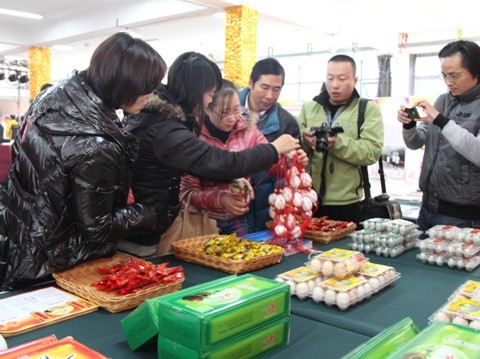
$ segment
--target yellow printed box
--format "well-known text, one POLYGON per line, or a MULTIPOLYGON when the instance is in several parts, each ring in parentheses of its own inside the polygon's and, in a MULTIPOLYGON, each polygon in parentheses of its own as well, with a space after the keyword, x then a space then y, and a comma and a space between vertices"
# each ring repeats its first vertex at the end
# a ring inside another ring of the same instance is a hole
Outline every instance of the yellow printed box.
POLYGON ((158 326, 159 336, 177 343, 198 352, 205 352, 210 348, 260 326, 264 326, 290 314, 290 287, 283 283, 249 274, 240 276, 230 276, 214 281, 202 284, 165 295, 159 298, 158 305, 158 326))
POLYGON ((289 329, 290 319, 288 316, 267 325, 233 338, 222 344, 215 346, 204 352, 198 352, 168 339, 158 336, 158 358, 185 359, 215 359, 234 358, 239 359, 258 358, 278 350, 288 344, 289 338, 289 329))

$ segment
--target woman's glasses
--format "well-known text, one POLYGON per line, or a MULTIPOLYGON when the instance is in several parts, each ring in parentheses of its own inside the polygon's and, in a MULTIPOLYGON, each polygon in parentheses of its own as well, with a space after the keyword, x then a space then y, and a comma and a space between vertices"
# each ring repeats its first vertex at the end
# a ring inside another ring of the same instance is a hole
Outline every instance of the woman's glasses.
POLYGON ((212 112, 218 116, 219 116, 220 119, 226 119, 232 116, 237 117, 240 115, 245 118, 248 116, 248 111, 246 108, 239 106, 241 107, 234 108, 236 109, 232 112, 225 113, 221 114, 213 110, 210 111, 212 112))

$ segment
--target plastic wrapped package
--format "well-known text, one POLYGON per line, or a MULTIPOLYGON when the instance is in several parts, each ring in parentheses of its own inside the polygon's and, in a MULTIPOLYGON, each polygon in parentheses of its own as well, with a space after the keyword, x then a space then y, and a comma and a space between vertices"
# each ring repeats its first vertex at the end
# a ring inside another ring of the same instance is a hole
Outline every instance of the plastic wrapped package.
POLYGON ((458 237, 458 232, 460 232, 460 228, 452 225, 435 225, 427 230, 425 233, 427 234, 429 238, 444 238, 448 240, 455 239, 453 238, 458 237))
POLYGON ((449 322, 478 330, 480 330, 480 302, 466 297, 462 295, 456 295, 443 306, 432 314, 429 318, 429 322, 432 323, 436 321, 440 321, 449 322))
POLYGON ((359 271, 364 266, 368 259, 361 252, 342 249, 334 248, 324 252, 311 252, 308 259, 307 266, 316 274, 320 274, 326 278, 335 277, 339 279, 342 279, 359 271))
POLYGON ((374 230, 378 232, 386 231, 387 229, 387 225, 390 221, 390 219, 382 218, 370 218, 372 219, 368 219, 363 222, 362 223, 364 229, 367 230, 374 230))
POLYGON ((277 275, 274 279, 280 282, 284 282, 290 286, 290 295, 295 296, 302 300, 312 295, 314 287, 318 285, 324 279, 320 276, 312 272, 311 268, 306 266, 302 266, 286 272, 277 275))
POLYGON ((386 225, 387 231, 389 232, 402 234, 402 235, 410 232, 413 231, 419 227, 415 224, 409 221, 402 219, 396 219, 389 221, 386 225))

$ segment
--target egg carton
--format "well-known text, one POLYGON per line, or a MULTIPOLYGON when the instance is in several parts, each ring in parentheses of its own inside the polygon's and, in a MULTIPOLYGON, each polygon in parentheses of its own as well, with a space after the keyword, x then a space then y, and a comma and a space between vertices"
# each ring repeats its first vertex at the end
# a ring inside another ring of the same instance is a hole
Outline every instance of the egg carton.
POLYGON ((300 299, 304 300, 307 296, 312 294, 313 288, 326 278, 324 278, 313 273, 309 267, 305 266, 302 266, 286 272, 278 274, 274 279, 279 282, 284 282, 290 286, 290 296, 296 296, 300 299))
POLYGON ((403 219, 397 219, 389 221, 386 225, 386 229, 388 232, 399 233, 403 235, 414 231, 419 228, 417 227, 419 226, 414 223, 403 219))
POLYGON ((456 268, 461 270, 465 270, 469 272, 473 271, 480 263, 480 255, 475 256, 470 258, 461 257, 457 256, 451 256, 444 254, 438 254, 423 252, 417 253, 417 259, 424 263, 432 265, 442 266, 446 264, 451 268, 456 268))
POLYGON ((330 307, 336 306, 343 311, 363 301, 368 299, 373 295, 379 292, 391 284, 399 278, 398 273, 387 278, 386 273, 370 277, 363 275, 350 276, 341 280, 335 278, 331 278, 321 282, 313 290, 311 297, 314 302, 319 303, 323 303, 330 307))
POLYGON ((366 278, 367 279, 373 278, 377 278, 380 282, 386 286, 391 284, 395 281, 400 278, 400 274, 396 271, 394 267, 382 265, 380 264, 369 262, 358 272, 357 276, 366 278))
POLYGON ((420 250, 421 251, 427 253, 440 254, 444 254, 448 253, 448 248, 450 247, 451 243, 450 241, 445 239, 446 238, 428 238, 418 242, 417 246, 420 250))
POLYGON ((366 244, 373 243, 378 236, 382 232, 372 229, 365 229, 357 231, 356 231, 352 233, 350 235, 353 241, 354 242, 358 244, 366 244))
POLYGON ((458 231, 459 233, 461 229, 458 227, 450 225, 435 225, 427 230, 425 233, 429 236, 428 237, 433 239, 438 238, 444 238, 448 240, 451 240, 458 236, 458 231))
POLYGON ((473 243, 477 245, 480 245, 480 229, 467 228, 463 228, 454 234, 454 239, 467 243, 473 243))
POLYGON ((480 302, 480 281, 468 280, 467 281, 458 287, 451 295, 448 299, 450 302, 454 297, 461 296, 472 299, 476 301, 480 302))
POLYGON ((455 256, 464 257, 468 259, 480 254, 480 245, 472 243, 467 243, 461 242, 459 243, 454 243, 450 244, 447 248, 447 253, 451 256, 455 256))
POLYGON ((326 278, 334 277, 340 279, 344 278, 355 273, 363 267, 368 260, 361 252, 348 250, 344 249, 334 248, 324 252, 318 251, 311 251, 308 258, 308 262, 306 264, 314 274, 321 275, 326 278))
POLYGON ((382 218, 370 218, 372 219, 368 219, 363 222, 362 223, 364 229, 367 230, 374 230, 378 232, 386 231, 387 229, 387 223, 391 221, 390 219, 382 218))
POLYGON ((432 314, 428 319, 430 323, 437 321, 449 322, 478 330, 480 330, 480 315, 478 309, 480 306, 480 302, 461 296, 456 296, 450 300, 443 306, 432 314))

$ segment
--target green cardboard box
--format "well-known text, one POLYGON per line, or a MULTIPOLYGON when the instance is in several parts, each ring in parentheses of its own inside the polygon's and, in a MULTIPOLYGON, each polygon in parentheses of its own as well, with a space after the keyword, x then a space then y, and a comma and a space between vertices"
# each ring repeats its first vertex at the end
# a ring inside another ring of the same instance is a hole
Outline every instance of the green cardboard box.
POLYGON ((230 276, 215 281, 202 284, 162 296, 158 302, 158 313, 159 335, 163 338, 168 339, 198 352, 205 352, 210 348, 239 335, 258 327, 266 325, 290 314, 290 289, 287 284, 249 274, 240 276, 230 276))
POLYGON ((408 343, 392 354, 388 359, 420 358, 429 359, 443 358, 468 359, 480 359, 480 331, 451 323, 439 321, 433 323, 422 331, 408 343))
POLYGON ((361 359, 384 358, 393 353, 400 347, 404 345, 414 338, 419 332, 418 328, 410 317, 407 317, 387 328, 366 342, 362 344, 346 355, 341 359, 361 359))
POLYGON ((135 350, 144 344, 157 338, 158 332, 158 301, 160 297, 156 297, 154 298, 148 299, 123 319, 121 321, 121 326, 129 346, 131 350, 135 350))
POLYGON ((289 340, 289 327, 290 319, 288 316, 274 322, 234 338, 220 345, 215 346, 211 348, 205 353, 199 352, 160 336, 158 338, 158 358, 181 359, 222 359, 233 358, 237 359, 258 358, 271 353, 287 345, 289 340))

